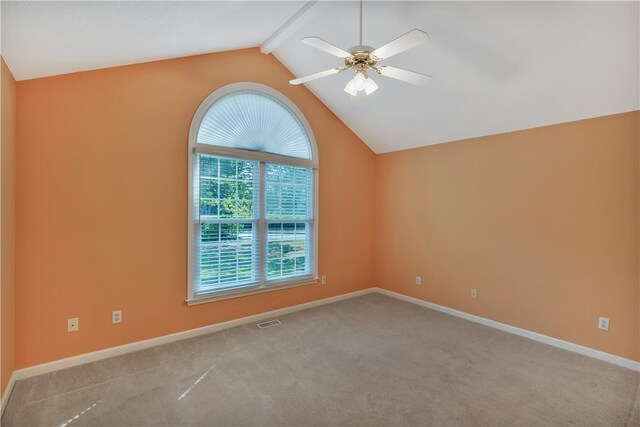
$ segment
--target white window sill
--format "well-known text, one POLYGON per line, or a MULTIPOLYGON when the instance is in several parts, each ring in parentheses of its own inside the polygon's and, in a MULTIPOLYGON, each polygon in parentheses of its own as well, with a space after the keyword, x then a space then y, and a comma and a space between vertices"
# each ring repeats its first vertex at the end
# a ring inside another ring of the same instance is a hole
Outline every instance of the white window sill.
POLYGON ((187 306, 191 306, 242 297, 257 294, 279 290, 301 286, 309 285, 318 283, 319 279, 317 276, 312 278, 296 279, 278 284, 268 285, 259 288, 253 287, 246 289, 241 289, 231 290, 224 292, 213 293, 209 296, 205 294, 201 296, 186 299, 187 306))

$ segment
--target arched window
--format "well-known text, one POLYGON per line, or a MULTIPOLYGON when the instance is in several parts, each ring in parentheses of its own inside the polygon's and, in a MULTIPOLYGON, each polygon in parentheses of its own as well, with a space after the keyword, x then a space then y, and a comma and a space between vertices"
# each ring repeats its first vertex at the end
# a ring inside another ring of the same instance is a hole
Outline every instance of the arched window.
POLYGON ((187 303, 194 304, 241 294, 252 293, 316 282, 316 213, 317 151, 314 138, 307 121, 295 105, 282 94, 266 86, 252 83, 238 83, 226 86, 209 95, 199 107, 193 119, 189 136, 189 285, 187 303))

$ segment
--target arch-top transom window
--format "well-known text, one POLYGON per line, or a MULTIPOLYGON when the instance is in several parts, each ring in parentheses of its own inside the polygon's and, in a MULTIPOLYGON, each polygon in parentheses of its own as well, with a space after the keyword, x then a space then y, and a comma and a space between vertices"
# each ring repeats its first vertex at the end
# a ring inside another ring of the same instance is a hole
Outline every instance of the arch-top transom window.
POLYGON ((315 282, 317 228, 314 220, 316 215, 316 184, 317 158, 315 141, 307 121, 295 105, 280 93, 263 85, 243 83, 225 86, 211 94, 199 107, 193 119, 189 137, 190 161, 189 279, 188 302, 195 303, 244 294, 315 282))
POLYGON ((300 121, 285 105, 271 97, 261 93, 246 91, 241 91, 226 96, 217 102, 208 110, 198 130, 197 143, 233 148, 252 150, 311 160, 312 154, 308 135, 300 121))

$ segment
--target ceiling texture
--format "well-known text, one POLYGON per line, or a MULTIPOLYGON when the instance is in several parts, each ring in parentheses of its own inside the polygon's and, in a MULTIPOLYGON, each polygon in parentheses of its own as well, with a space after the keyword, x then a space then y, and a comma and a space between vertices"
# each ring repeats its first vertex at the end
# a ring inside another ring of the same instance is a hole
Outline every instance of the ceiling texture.
MULTIPOLYGON (((431 38, 427 44, 397 55, 384 63, 434 76, 430 84, 418 87, 373 74, 380 89, 368 97, 353 99, 342 90, 352 75, 346 72, 308 83, 307 87, 377 153, 381 153, 640 109, 640 2, 441 2, 365 1, 363 21, 363 44, 378 47, 415 27, 426 31, 431 38)), ((190 55, 258 46, 266 53, 272 53, 298 77, 342 65, 339 59, 299 42, 304 36, 317 36, 345 49, 357 45, 359 2, 249 2, 2 2, 1 54, 18 80, 190 55)))

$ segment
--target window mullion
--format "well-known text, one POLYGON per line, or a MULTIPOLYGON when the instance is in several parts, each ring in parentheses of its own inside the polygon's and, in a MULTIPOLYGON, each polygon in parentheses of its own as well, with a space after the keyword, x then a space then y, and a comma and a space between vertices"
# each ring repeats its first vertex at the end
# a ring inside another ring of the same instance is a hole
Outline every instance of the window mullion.
POLYGON ((195 223, 194 232, 194 247, 195 251, 193 252, 195 267, 195 278, 193 279, 194 286, 191 290, 192 293, 198 291, 201 285, 201 252, 202 228, 200 220, 200 215, 201 211, 200 200, 201 176, 200 171, 200 154, 194 154, 193 159, 194 176, 198 178, 193 180, 193 193, 192 198, 193 208, 196 212, 193 219, 195 223))
POLYGON ((258 243, 259 247, 258 252, 259 262, 259 283, 260 287, 264 286, 266 279, 267 246, 267 225, 265 220, 266 216, 266 165, 264 161, 259 161, 259 230, 258 243))

